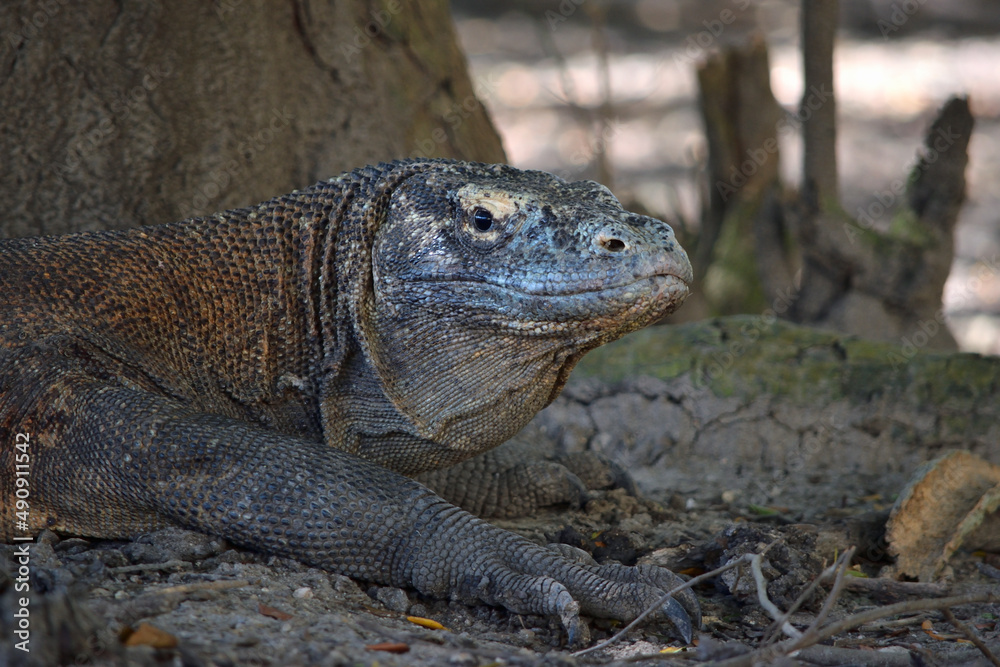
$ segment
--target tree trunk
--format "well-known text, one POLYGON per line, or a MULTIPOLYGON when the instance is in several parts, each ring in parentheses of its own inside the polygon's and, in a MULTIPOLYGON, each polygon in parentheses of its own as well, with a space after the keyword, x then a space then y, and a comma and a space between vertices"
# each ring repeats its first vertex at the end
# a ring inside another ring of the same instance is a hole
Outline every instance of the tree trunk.
POLYGON ((781 130, 786 127, 785 113, 772 94, 769 83, 770 69, 767 45, 761 38, 754 38, 748 45, 728 49, 711 57, 698 68, 700 107, 705 126, 709 149, 708 180, 708 204, 694 252, 695 290, 703 295, 709 313, 760 311, 772 305, 791 281, 794 273, 792 250, 785 245, 789 238, 774 203, 781 197, 778 138, 781 130))
POLYGON ((239 0, 156 2, 42 2, 23 0, 0 4, 0 151, 5 163, 0 173, 0 236, 47 234, 165 222, 253 203, 369 163, 415 155, 442 156, 489 161, 505 160, 499 137, 478 98, 492 93, 490 81, 471 82, 454 32, 446 0, 334 0, 269 3, 239 0))
POLYGON ((833 93, 833 56, 839 5, 838 0, 811 0, 801 4, 801 32, 804 80, 804 92, 799 112, 803 122, 804 161, 803 196, 809 206, 815 210, 839 207, 839 197, 836 144, 836 99, 833 93))
POLYGON ((709 169, 713 184, 702 234, 694 253, 696 277, 702 271, 711 314, 758 312, 785 315, 797 322, 931 349, 954 349, 955 342, 945 324, 941 299, 953 256, 954 229, 965 192, 965 170, 973 121, 966 98, 951 98, 932 124, 911 174, 889 185, 853 218, 844 211, 839 199, 836 147, 836 100, 832 67, 837 1, 803 2, 803 55, 805 87, 798 115, 781 126, 802 128, 804 150, 802 191, 795 200, 785 196, 776 174, 777 154, 771 131, 774 105, 766 69, 751 67, 764 46, 732 47, 707 62, 698 74, 710 153, 709 169), (742 181, 734 187, 734 175, 742 181))

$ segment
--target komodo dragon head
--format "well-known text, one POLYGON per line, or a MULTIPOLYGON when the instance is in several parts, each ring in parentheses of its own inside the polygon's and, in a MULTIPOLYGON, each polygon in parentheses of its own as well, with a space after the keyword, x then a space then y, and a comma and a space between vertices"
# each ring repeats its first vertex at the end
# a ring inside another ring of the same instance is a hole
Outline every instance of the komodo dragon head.
POLYGON ((392 189, 370 243, 370 280, 352 317, 361 352, 346 359, 324 402, 327 431, 357 453, 407 475, 447 466, 498 445, 514 435, 559 394, 576 362, 588 351, 645 326, 677 308, 687 296, 693 273, 688 257, 665 222, 626 211, 606 187, 591 181, 567 182, 548 173, 506 167, 431 160, 392 189))

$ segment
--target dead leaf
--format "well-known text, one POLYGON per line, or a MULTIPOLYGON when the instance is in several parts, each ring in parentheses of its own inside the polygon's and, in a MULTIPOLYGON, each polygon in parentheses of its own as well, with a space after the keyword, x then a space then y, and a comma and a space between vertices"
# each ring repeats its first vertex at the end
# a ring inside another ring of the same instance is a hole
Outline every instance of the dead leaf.
POLYGON ((169 633, 147 623, 143 622, 135 629, 127 628, 119 635, 125 646, 139 646, 141 645, 164 649, 177 647, 179 642, 176 636, 169 633))
POLYGON ((407 616, 406 619, 410 622, 429 629, 442 630, 447 629, 442 624, 434 620, 426 618, 413 616, 407 616))
POLYGON ((282 621, 289 620, 295 617, 293 615, 262 603, 259 603, 258 610, 260 614, 282 621))
POLYGON ((956 641, 962 643, 970 643, 963 635, 957 634, 949 634, 945 635, 937 633, 933 630, 933 623, 929 620, 925 620, 921 625, 921 627, 927 635, 936 640, 941 641, 956 641))
POLYGON ((366 644, 365 649, 371 651, 381 651, 399 654, 408 653, 411 647, 407 644, 402 642, 382 642, 377 644, 367 645, 366 644))
POLYGON ((1000 504, 1000 467, 964 451, 952 451, 921 467, 900 496, 890 515, 886 533, 890 554, 896 556, 896 574, 916 577, 923 582, 933 581, 958 548, 1000 548, 1000 515, 996 512, 1000 504))

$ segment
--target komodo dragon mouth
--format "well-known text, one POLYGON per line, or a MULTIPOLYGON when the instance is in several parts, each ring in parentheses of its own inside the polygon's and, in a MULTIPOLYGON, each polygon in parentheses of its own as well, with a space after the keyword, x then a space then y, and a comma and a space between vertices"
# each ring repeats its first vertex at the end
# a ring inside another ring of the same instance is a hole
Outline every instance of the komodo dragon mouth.
POLYGON ((646 263, 627 273, 618 271, 591 272, 584 276, 551 274, 543 280, 527 276, 514 276, 499 277, 466 272, 437 275, 431 274, 406 276, 409 282, 458 282, 481 283, 529 296, 560 297, 599 293, 611 293, 623 290, 629 292, 664 291, 664 288, 688 289, 693 280, 692 269, 686 258, 679 262, 671 256, 667 261, 646 263), (654 287, 650 290, 629 289, 641 287, 651 282, 654 287))
POLYGON ((679 261, 670 256, 666 262, 644 264, 643 268, 627 272, 603 272, 603 276, 592 273, 582 277, 555 276, 546 280, 533 280, 516 276, 493 276, 461 272, 442 275, 426 274, 406 277, 410 287, 436 285, 442 288, 457 291, 473 291, 479 294, 478 303, 500 316, 509 318, 509 326, 519 330, 537 328, 544 322, 574 321, 586 325, 607 326, 609 319, 623 318, 629 320, 640 317, 642 326, 677 309, 688 298, 693 271, 682 253, 679 261))

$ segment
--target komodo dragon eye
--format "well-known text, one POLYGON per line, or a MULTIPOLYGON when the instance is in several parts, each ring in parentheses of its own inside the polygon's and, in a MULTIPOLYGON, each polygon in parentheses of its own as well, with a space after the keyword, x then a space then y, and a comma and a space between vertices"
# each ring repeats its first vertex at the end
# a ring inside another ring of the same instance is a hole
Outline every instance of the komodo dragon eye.
POLYGON ((478 231, 483 232, 489 231, 492 227, 494 223, 494 218, 491 212, 481 207, 477 207, 474 211, 473 216, 473 221, 475 226, 478 231))

